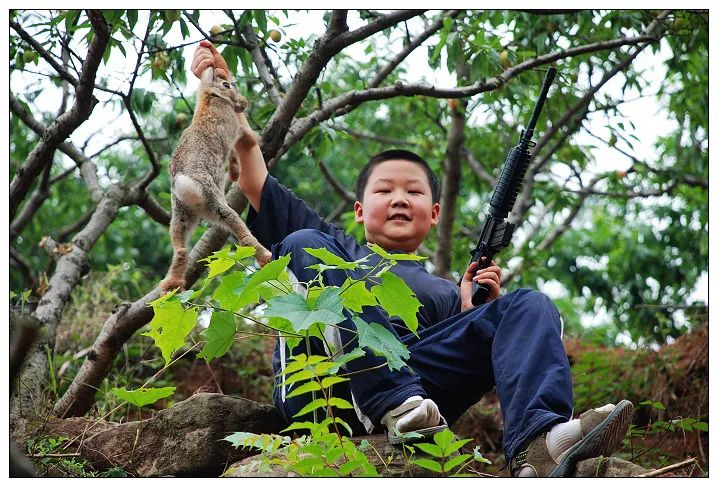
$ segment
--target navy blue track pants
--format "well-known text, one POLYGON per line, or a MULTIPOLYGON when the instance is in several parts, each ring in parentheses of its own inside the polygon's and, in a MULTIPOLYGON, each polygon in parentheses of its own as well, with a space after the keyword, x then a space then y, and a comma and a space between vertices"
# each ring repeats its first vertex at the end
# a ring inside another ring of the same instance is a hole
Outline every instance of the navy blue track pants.
MULTIPOLYGON (((361 411, 377 427, 386 411, 399 405, 410 396, 419 395, 433 399, 450 424, 496 385, 504 421, 503 441, 506 458, 513 458, 527 442, 554 424, 567 421, 572 417, 572 385, 569 365, 561 338, 561 324, 557 308, 545 294, 527 289, 518 289, 484 305, 469 310, 419 331, 419 337, 409 334, 400 338, 407 346, 411 354, 408 363, 412 370, 390 371, 386 366, 352 375, 350 382, 335 385, 334 394, 350 401, 352 395, 361 411)), ((304 247, 323 247, 348 260, 356 260, 332 236, 313 230, 301 230, 290 235, 272 249, 275 258, 291 252, 292 259, 289 267, 298 279, 305 282, 315 276, 314 271, 305 267, 317 263, 316 259, 303 251, 304 247)), ((279 387, 275 387, 273 398, 275 406, 287 421, 298 420, 292 417, 311 399, 306 395, 282 400, 279 387)), ((385 359, 369 353, 348 363, 348 372, 366 370, 384 363, 385 359)), ((399 337, 382 310, 366 307, 361 316, 365 321, 382 324, 399 337)), ((343 271, 327 271, 324 280, 326 285, 341 285, 347 277, 343 271)), ((341 331, 345 354, 355 346, 357 341, 351 332, 341 331)), ((281 372, 280 355, 278 345, 275 349, 273 364, 277 385, 281 372)), ((318 340, 312 340, 310 354, 324 354, 324 348, 318 340)), ((303 343, 293 350, 292 354, 308 353, 303 343)), ((351 329, 355 325, 348 319, 342 326, 351 329)))

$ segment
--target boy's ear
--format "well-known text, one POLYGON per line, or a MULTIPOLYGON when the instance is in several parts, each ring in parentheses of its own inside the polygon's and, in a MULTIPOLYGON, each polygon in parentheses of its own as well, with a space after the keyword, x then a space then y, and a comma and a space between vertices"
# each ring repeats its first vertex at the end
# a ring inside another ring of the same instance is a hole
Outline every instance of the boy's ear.
POLYGON ((434 203, 432 207, 432 221, 431 219, 432 226, 436 226, 438 223, 438 221, 440 213, 440 207, 439 203, 434 203))
POLYGON ((355 222, 359 223, 363 223, 363 210, 362 203, 356 200, 354 204, 355 222))

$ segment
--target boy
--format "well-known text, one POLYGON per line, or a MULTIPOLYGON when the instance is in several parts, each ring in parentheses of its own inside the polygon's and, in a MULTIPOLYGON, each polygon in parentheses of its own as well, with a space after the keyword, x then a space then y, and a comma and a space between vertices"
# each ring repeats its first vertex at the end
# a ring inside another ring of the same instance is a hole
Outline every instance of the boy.
MULTIPOLYGON (((416 261, 401 261, 391 270, 409 285, 422 305, 419 314, 419 338, 407 332, 400 320, 391 320, 381 308, 365 308, 362 319, 383 325, 410 348, 409 364, 415 373, 406 370, 391 371, 381 365, 386 361, 369 353, 348 363, 349 372, 360 370, 344 389, 335 390, 336 394, 354 402, 357 415, 369 433, 379 424, 385 425, 391 443, 405 441, 400 433, 415 432, 427 437, 445 428, 493 387, 497 388, 504 420, 504 450, 514 476, 570 476, 578 460, 610 454, 617 448, 631 421, 633 406, 627 400, 593 409, 572 420, 572 386, 569 365, 561 339, 562 325, 557 309, 546 295, 523 288, 500 296, 501 269, 494 264, 478 272, 476 262, 467 267, 460 286, 431 275, 416 261), (490 291, 486 304, 475 308, 471 303, 471 281, 486 285, 490 291)), ((272 248, 273 258, 292 253, 290 269, 300 281, 309 281, 313 275, 306 267, 318 261, 301 250, 305 247, 322 247, 351 261, 372 254, 368 248, 328 223, 268 173, 259 147, 243 114, 238 115, 248 134, 236 144, 242 170, 238 184, 250 203, 248 226, 263 245, 272 248)), ((409 151, 385 151, 372 158, 361 171, 356 183, 355 221, 364 225, 367 242, 376 243, 389 252, 414 252, 437 222, 440 214, 438 180, 424 159, 409 151)), ((211 43, 203 40, 195 53, 191 71, 198 77, 205 68, 214 65, 217 75, 230 80, 226 64, 211 43)), ((307 401, 304 397, 286 398, 286 390, 275 386, 273 401, 277 409, 289 422, 307 401)), ((281 342, 277 344, 272 364, 278 378, 289 352, 281 342)), ((342 285, 344 273, 325 272, 325 284, 342 285)), ((348 352, 352 333, 340 330, 338 339, 348 352)), ((325 353, 317 340, 309 351, 295 349, 295 353, 325 353)), ((352 322, 344 322, 341 327, 353 327, 352 322)))

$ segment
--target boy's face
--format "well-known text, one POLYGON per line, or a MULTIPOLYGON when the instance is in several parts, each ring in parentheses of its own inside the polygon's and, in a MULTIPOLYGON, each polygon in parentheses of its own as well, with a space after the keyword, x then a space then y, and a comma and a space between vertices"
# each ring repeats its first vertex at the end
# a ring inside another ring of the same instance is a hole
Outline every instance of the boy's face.
POLYGON ((375 243, 388 250, 415 251, 426 237, 431 228, 437 224, 441 205, 432 202, 432 194, 427 176, 423 168, 414 162, 403 160, 387 160, 375 166, 368 179, 362 202, 357 201, 354 205, 355 221, 364 224, 367 242, 375 243))

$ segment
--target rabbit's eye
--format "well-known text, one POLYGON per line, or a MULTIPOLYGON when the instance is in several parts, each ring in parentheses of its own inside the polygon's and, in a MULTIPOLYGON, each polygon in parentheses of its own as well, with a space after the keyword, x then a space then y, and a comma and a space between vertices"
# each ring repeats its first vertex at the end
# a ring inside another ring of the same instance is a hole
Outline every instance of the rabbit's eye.
POLYGON ((227 82, 223 82, 222 84, 224 88, 230 88, 230 84, 227 82))

